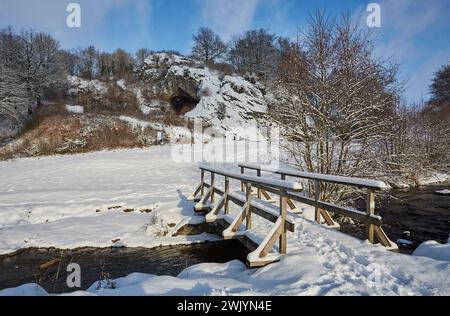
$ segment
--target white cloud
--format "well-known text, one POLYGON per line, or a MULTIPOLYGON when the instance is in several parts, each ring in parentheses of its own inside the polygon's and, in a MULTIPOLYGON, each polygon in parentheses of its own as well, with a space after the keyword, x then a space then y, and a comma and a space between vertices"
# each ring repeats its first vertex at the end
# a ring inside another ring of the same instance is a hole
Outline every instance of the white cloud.
POLYGON ((257 8, 261 1, 259 0, 209 0, 205 1, 199 1, 201 8, 201 16, 204 25, 211 27, 216 32, 221 35, 225 39, 230 39, 232 36, 250 28, 252 22, 257 8))

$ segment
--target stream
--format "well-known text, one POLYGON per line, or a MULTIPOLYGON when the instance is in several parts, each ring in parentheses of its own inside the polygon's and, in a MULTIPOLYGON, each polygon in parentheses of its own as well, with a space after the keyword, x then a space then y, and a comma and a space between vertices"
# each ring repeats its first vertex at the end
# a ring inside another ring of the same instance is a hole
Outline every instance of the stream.
MULTIPOLYGON (((387 194, 378 196, 376 206, 376 214, 381 216, 383 221, 382 227, 390 239, 396 243, 400 239, 399 247, 399 251, 403 253, 410 254, 422 243, 426 241, 433 240, 445 244, 449 238, 450 230, 450 195, 442 195, 436 194, 436 191, 450 189, 450 184, 441 184, 403 190, 396 190, 392 191, 387 194)), ((341 231, 362 239, 366 238, 365 230, 363 226, 345 224, 341 227, 341 231)), ((363 211, 365 206, 360 205, 363 211)), ((362 200, 362 204, 366 203, 362 200)))
POLYGON ((383 227, 391 240, 396 241, 400 238, 411 242, 411 244, 400 245, 406 252, 415 250, 420 244, 426 241, 433 240, 445 244, 448 240, 450 232, 450 195, 442 195, 436 194, 437 190, 450 189, 450 185, 433 185, 407 190, 398 190, 391 193, 393 197, 389 199, 381 205, 380 214, 383 219, 383 227))
POLYGON ((236 259, 245 262, 248 251, 238 240, 225 241, 185 245, 167 246, 149 249, 143 248, 82 248, 71 250, 49 249, 37 248, 21 250, 13 254, 0 256, 0 289, 15 287, 28 283, 37 283, 49 293, 68 293, 78 290, 85 290, 99 280, 111 280, 126 276, 135 272, 158 275, 168 275, 175 276, 188 267, 196 264, 209 262, 218 263, 225 263, 236 259), (66 282, 67 275, 66 266, 72 262, 81 265, 81 288, 75 290, 67 287, 66 282))

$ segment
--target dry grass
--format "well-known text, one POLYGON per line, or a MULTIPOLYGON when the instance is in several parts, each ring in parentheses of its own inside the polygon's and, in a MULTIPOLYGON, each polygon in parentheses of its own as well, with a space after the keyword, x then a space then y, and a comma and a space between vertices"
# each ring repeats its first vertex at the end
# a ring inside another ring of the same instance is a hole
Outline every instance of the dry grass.
POLYGON ((157 109, 153 111, 150 113, 150 117, 152 121, 161 123, 170 126, 180 126, 184 127, 187 126, 187 121, 183 118, 170 106, 169 107, 165 106, 162 106, 157 109))
POLYGON ((131 115, 139 113, 139 106, 137 98, 133 91, 125 90, 121 89, 115 82, 110 82, 108 85, 107 92, 101 96, 92 92, 88 92, 78 95, 78 103, 85 108, 86 113, 115 114, 126 114, 131 115))
POLYGON ((12 144, 0 149, 0 160, 6 160, 21 157, 25 157, 44 156, 56 154, 69 154, 82 153, 108 149, 146 147, 152 145, 156 137, 156 132, 149 128, 146 129, 134 128, 117 118, 98 115, 75 115, 65 112, 61 112, 45 117, 41 117, 42 114, 34 121, 27 126, 27 130, 22 133, 16 141, 12 144))
POLYGON ((162 105, 147 115, 141 112, 136 94, 132 89, 123 90, 114 82, 109 82, 107 92, 102 95, 90 91, 79 95, 77 103, 84 107, 84 114, 76 114, 68 113, 65 108, 66 100, 62 99, 57 100, 58 104, 43 106, 37 110, 33 117, 13 143, 0 149, 0 160, 13 159, 19 157, 28 157, 58 154, 67 154, 82 153, 107 149, 146 147, 154 144, 157 132, 150 128, 135 128, 119 119, 119 116, 124 115, 147 121, 159 123, 169 126, 181 126, 186 127, 189 123, 183 118, 169 105, 169 101, 161 94, 155 94, 150 88, 142 89, 143 98, 149 103, 156 100, 160 100, 162 105))

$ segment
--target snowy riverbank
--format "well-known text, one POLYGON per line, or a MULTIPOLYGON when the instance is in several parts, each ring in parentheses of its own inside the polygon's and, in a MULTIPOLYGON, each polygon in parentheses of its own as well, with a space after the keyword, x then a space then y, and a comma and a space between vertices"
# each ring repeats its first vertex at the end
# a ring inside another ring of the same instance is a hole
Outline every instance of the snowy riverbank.
MULTIPOLYGON (((126 246, 131 247, 141 246, 148 247, 164 244, 186 243, 219 238, 212 235, 170 237, 170 230, 180 223, 198 223, 203 219, 192 212, 192 205, 186 199, 200 179, 196 164, 172 162, 170 146, 143 150, 127 150, 71 156, 60 156, 0 162, 0 253, 5 254, 25 247, 55 247, 60 248, 126 246)), ((415 295, 450 295, 450 262, 440 257, 430 258, 397 254, 318 225, 303 218, 296 217, 296 232, 288 235, 288 254, 280 262, 261 269, 249 270, 241 263, 235 261, 225 264, 201 264, 186 269, 177 277, 144 275, 137 273, 118 280, 116 289, 92 289, 72 295, 415 295)), ((48 294, 36 285, 28 285, 13 289, 0 291, 0 295, 43 295, 48 294)), ((264 237, 271 224, 255 218, 255 228, 252 234, 256 239, 264 237)))
MULTIPOLYGON (((121 246, 134 247, 152 247, 160 245, 197 241, 192 237, 181 237, 172 238, 168 236, 178 223, 199 223, 204 221, 203 217, 194 215, 191 204, 186 201, 186 197, 197 183, 199 177, 193 164, 166 163, 170 158, 170 147, 163 147, 143 150, 125 150, 70 156, 57 156, 34 159, 30 158, 0 163, 1 184, 0 199, 0 254, 5 254, 22 248, 35 247, 54 247, 61 248, 121 246)), ((198 237, 198 241, 217 238, 206 234, 198 237)))

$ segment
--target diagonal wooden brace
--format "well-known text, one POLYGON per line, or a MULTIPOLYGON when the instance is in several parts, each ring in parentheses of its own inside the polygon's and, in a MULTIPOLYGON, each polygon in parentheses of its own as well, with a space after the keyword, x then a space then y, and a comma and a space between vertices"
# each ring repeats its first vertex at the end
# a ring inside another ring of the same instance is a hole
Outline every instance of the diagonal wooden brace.
POLYGON ((217 216, 225 204, 225 200, 227 197, 225 196, 221 198, 220 199, 218 202, 213 208, 210 213, 208 213, 205 217, 207 223, 211 223, 215 221, 218 217, 217 216))
POLYGON ((194 201, 197 196, 200 192, 202 187, 202 184, 199 184, 196 188, 194 192, 189 196, 187 200, 190 201, 194 201))
POLYGON ((205 203, 209 198, 211 195, 211 193, 212 189, 210 188, 197 204, 195 206, 195 210, 198 211, 203 211, 206 205, 206 203, 205 203))
POLYGON ((237 237, 245 232, 238 233, 238 231, 240 227, 243 222, 247 217, 247 212, 250 208, 248 204, 246 203, 245 203, 241 210, 227 229, 223 231, 223 236, 225 240, 232 239, 237 237))

